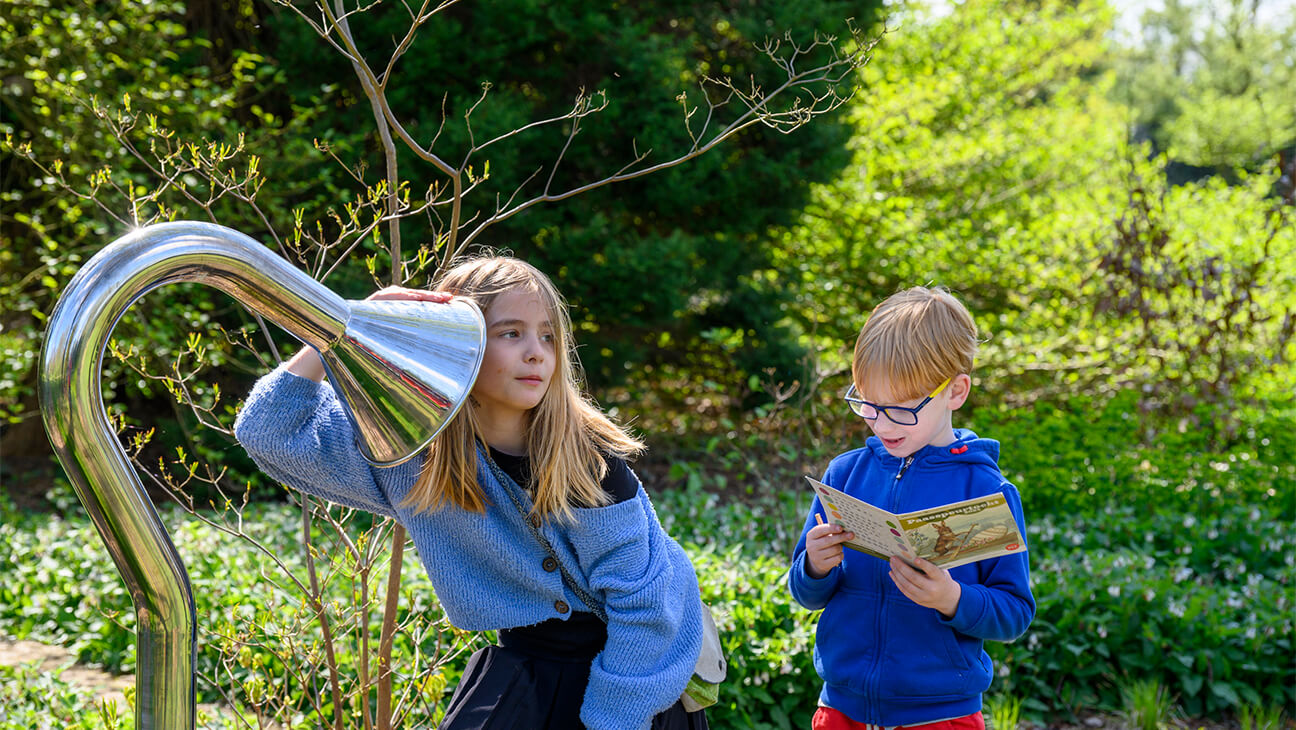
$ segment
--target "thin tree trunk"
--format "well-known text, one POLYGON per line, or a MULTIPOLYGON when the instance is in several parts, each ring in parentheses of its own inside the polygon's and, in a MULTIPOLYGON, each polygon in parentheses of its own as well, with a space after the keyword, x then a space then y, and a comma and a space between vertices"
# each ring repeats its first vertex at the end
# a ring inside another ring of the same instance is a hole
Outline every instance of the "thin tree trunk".
POLYGON ((404 545, 406 537, 404 528, 398 524, 393 532, 387 590, 379 653, 378 700, 378 730, 391 730, 392 700, 391 676, 392 672, 391 658, 398 608, 404 545))
POLYGON ((312 606, 321 625, 333 705, 334 730, 343 730, 344 710, 341 696, 340 683, 333 636, 320 594, 319 582, 311 549, 310 527, 311 523, 311 510, 309 502, 304 500, 302 511, 303 544, 306 548, 306 558, 310 584, 312 606))

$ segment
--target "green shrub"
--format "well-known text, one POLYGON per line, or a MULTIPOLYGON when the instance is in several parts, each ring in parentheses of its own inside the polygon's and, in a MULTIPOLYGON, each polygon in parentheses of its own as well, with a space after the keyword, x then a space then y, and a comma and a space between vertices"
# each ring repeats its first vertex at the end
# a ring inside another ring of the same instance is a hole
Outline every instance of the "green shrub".
POLYGON ((986 725, 989 730, 1017 730, 1019 725, 1022 705, 1021 699, 1005 693, 996 693, 986 695, 984 705, 984 717, 986 725))
POLYGON ((87 700, 84 691, 63 681, 58 675, 40 671, 30 666, 13 667, 0 665, 0 730, 128 730, 133 726, 129 712, 103 714, 87 700))
POLYGON ((1249 702, 1290 705, 1296 701, 1296 669, 1289 660, 1294 648, 1291 587, 1296 581, 1295 540, 1284 524, 1251 508, 1223 504, 1220 514, 1206 517, 1154 515, 1142 521, 1135 511, 1112 508, 1109 522, 1046 518, 1031 525, 1032 585, 1040 607, 1027 635, 1013 644, 992 644, 990 651, 1013 693, 1027 698, 1025 707, 1035 712, 1100 707, 1115 710, 1121 707, 1118 677, 1158 678, 1189 714, 1216 716, 1249 702), (1109 528, 1116 534, 1111 546, 1103 546, 1095 535, 1109 528))
MULTIPOLYGON (((999 672, 993 691, 1023 698, 1024 717, 1057 718, 1086 709, 1121 710, 1120 686, 1129 676, 1158 681, 1191 716, 1224 717, 1254 706, 1296 709, 1292 586, 1296 584, 1296 535, 1290 530, 1292 505, 1290 410, 1247 416, 1256 442, 1213 453, 1190 432, 1172 431, 1166 443, 1142 449, 1108 426, 1121 421, 1119 409, 1099 411, 1095 423, 1086 423, 1082 405, 991 421, 987 412, 976 413, 977 427, 1005 440, 1005 465, 1025 495, 1037 617, 1025 636, 1011 644, 987 644, 999 672), (1080 488, 1060 478, 1088 458, 1080 488), (1096 445, 1073 457, 1060 448, 1068 442, 1096 445), (1045 457, 1062 452, 1061 465, 1045 457)), ((807 725, 820 684, 811 663, 816 615, 796 606, 785 588, 786 563, 811 499, 799 476, 822 468, 828 457, 780 451, 788 442, 773 429, 710 442, 659 480, 646 478, 661 521, 694 558, 704 598, 715 608, 730 663, 730 675, 710 716, 715 727, 785 728, 807 725), (761 459, 779 462, 762 472, 761 459), (797 462, 823 459, 812 467, 797 462)), ((81 660, 128 672, 134 664, 134 615, 122 585, 88 521, 19 514, 11 505, 0 505, 6 520, 0 527, 0 572, 12 578, 0 584, 0 633, 70 646, 81 660)), ((163 509, 195 588, 201 636, 220 636, 288 622, 284 594, 261 576, 275 573, 269 557, 172 509, 163 509)), ((282 684, 287 669, 278 636, 269 636, 233 665, 223 664, 220 641, 200 642, 200 693, 215 697, 211 677, 228 690, 259 681, 282 684)), ((253 505, 242 526, 291 571, 301 574, 299 511, 287 506, 253 505)), ((407 552, 401 615, 441 616, 422 566, 407 552)), ((446 636, 465 651, 449 660, 426 686, 428 708, 420 718, 433 717, 445 689, 453 688, 476 638, 446 636)), ((431 650, 401 634, 394 661, 425 661, 431 650)), ((344 647, 338 661, 353 661, 353 652, 344 647)), ((357 514, 354 530, 368 524, 357 514)))
POLYGON ((1174 699, 1157 680, 1135 679, 1121 689, 1124 706, 1122 713, 1128 726, 1133 730, 1160 730, 1168 726, 1174 712, 1174 699))
POLYGON ((1028 410, 979 408, 962 422, 980 435, 1001 441, 1001 464, 1004 474, 1019 487, 1029 522, 1033 515, 1092 513, 1112 503, 1199 514, 1210 512, 1221 502, 1254 505, 1296 520, 1296 500, 1292 500, 1292 485, 1296 483, 1296 408, 1289 396, 1272 399, 1267 407, 1248 407, 1238 412, 1241 441, 1222 449, 1212 447, 1209 435, 1184 421, 1156 422, 1139 413, 1137 392, 1125 391, 1103 400, 1077 395, 1064 402, 1040 402, 1028 410))
POLYGON ((819 681, 813 666, 812 650, 817 612, 813 614, 796 605, 786 587, 786 560, 777 556, 744 557, 737 546, 723 551, 689 548, 699 577, 703 600, 712 606, 729 663, 727 678, 720 691, 720 702, 708 711, 709 724, 718 728, 752 728, 756 730, 808 727, 817 703, 819 681))
POLYGON ((1237 717, 1241 730, 1279 730, 1284 726, 1282 709, 1276 706, 1258 706, 1247 704, 1238 709, 1237 717))
MULTIPOLYGON (((327 687, 326 680, 304 682, 300 678, 323 671, 319 665, 286 667, 286 662, 323 655, 321 631, 313 616, 303 619, 299 597, 280 568, 305 581, 304 557, 298 544, 300 511, 288 505, 265 505, 248 510, 240 527, 274 556, 171 508, 161 512, 188 572, 194 596, 199 637, 197 663, 199 702, 219 701, 225 696, 215 684, 239 697, 256 687, 281 694, 296 702, 304 702, 312 687, 327 687)), ((32 516, 0 525, 0 540, 11 549, 0 557, 0 572, 13 577, 0 586, 0 635, 36 640, 68 647, 82 663, 100 665, 113 672, 135 671, 135 616, 130 600, 92 525, 88 521, 32 516)), ((416 678, 426 691, 439 681, 443 687, 456 685, 467 650, 486 639, 449 629, 415 553, 405 552, 400 619, 407 630, 396 635, 392 663, 411 662, 416 655, 442 679, 429 681, 418 673, 396 675, 393 683, 398 693, 416 678), (455 661, 440 667, 427 663, 448 658, 455 661)), ((350 592, 360 587, 345 579, 325 580, 341 557, 328 554, 328 544, 320 540, 319 570, 327 585, 326 606, 336 635, 339 665, 353 664, 362 642, 360 626, 366 626, 369 641, 377 647, 381 615, 359 616, 353 608, 350 592)), ((321 700, 322 712, 331 712, 332 704, 321 700)), ((384 578, 386 569, 375 571, 377 580, 384 578)), ((306 708, 301 716, 314 717, 306 708)))

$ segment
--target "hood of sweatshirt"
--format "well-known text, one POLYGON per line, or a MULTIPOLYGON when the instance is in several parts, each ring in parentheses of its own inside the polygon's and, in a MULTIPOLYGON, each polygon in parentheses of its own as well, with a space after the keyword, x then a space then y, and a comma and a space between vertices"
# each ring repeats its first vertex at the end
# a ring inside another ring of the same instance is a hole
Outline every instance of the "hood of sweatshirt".
MULTIPOLYGON (((991 439, 978 437, 972 430, 959 428, 954 430, 955 441, 945 446, 928 445, 911 455, 910 469, 926 470, 930 469, 937 470, 956 464, 978 464, 997 468, 1000 446, 998 441, 991 439)), ((869 436, 865 445, 883 465, 899 469, 905 460, 890 454, 877 436, 869 436)))

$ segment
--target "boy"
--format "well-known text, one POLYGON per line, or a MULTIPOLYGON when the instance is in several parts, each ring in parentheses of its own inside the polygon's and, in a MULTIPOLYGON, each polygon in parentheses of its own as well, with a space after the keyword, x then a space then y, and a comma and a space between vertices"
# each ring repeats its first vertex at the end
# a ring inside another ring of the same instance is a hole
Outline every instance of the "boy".
MULTIPOLYGON (((1024 633, 1035 613, 1025 552, 944 569, 918 558, 914 568, 895 557, 888 562, 854 550, 844 554, 842 543, 854 537, 836 525, 824 524, 824 511, 816 497, 793 555, 788 580, 793 597, 808 610, 824 609, 818 623, 814 663, 824 682, 812 728, 822 730, 904 727, 982 729, 981 696, 993 679, 991 661, 981 645, 984 640, 1010 641, 1024 633)), ((952 414, 969 396, 977 330, 968 310, 946 290, 917 287, 890 296, 871 313, 857 340, 846 401, 874 432, 863 447, 841 454, 830 463, 822 482, 896 514, 1002 492, 1024 536, 1025 528, 1018 491, 997 469, 998 443, 952 425, 952 414)))

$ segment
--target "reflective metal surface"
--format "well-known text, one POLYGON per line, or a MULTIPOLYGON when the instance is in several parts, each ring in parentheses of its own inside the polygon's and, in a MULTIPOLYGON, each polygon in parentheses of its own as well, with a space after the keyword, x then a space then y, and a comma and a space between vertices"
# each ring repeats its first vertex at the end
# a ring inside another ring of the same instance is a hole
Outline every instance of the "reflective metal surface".
POLYGON ((135 300, 156 287, 173 282, 199 282, 218 288, 321 352, 330 380, 348 408, 361 452, 376 465, 395 464, 410 458, 430 442, 468 396, 484 354, 484 322, 475 305, 465 299, 446 304, 403 302, 346 302, 251 238, 210 223, 182 222, 155 225, 134 231, 101 250, 72 279, 51 316, 42 353, 39 388, 42 417, 56 453, 129 589, 138 616, 136 729, 193 729, 195 721, 194 670, 196 631, 191 587, 181 560, 108 421, 101 396, 101 361, 114 325, 135 300))
POLYGON ((421 451, 461 406, 475 380, 485 350, 485 329, 481 312, 470 300, 456 299, 447 304, 410 301, 351 301, 346 331, 321 354, 331 384, 349 406, 348 413, 359 437, 357 444, 363 456, 377 466, 390 466, 406 460, 421 451))

